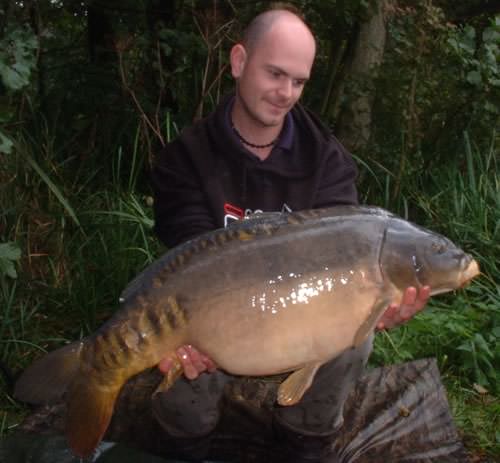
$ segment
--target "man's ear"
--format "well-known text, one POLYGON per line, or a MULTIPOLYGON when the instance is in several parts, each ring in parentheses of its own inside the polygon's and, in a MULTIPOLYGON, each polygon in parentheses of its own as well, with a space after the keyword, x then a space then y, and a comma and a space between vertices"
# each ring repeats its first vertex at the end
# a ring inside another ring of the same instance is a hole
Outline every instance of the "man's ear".
POLYGON ((232 47, 230 54, 230 58, 231 70, 233 78, 238 79, 241 75, 244 69, 246 63, 247 57, 247 52, 243 45, 238 43, 232 47))

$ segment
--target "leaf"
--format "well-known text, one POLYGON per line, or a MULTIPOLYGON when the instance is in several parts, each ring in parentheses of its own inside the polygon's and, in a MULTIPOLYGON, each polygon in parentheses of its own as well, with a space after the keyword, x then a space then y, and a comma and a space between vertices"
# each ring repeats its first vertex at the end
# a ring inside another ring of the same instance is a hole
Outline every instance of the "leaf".
MULTIPOLYGON (((489 112, 493 114, 498 114, 499 112, 499 110, 497 106, 487 101, 484 105, 484 109, 489 112)), ((499 83, 500 85, 500 80, 499 83)))
POLYGON ((12 242, 8 242, 4 243, 0 243, 0 258, 16 261, 20 259, 21 255, 21 251, 17 244, 12 242))
MULTIPOLYGON (((494 86, 495 87, 500 87, 500 79, 490 79, 490 84, 494 86)), ((499 110, 495 111, 495 112, 499 112, 497 111, 499 110)))
POLYGON ((476 383, 473 384, 473 389, 477 392, 482 395, 488 394, 488 390, 481 385, 476 383))
POLYGON ((30 83, 30 78, 36 62, 36 57, 34 51, 38 46, 37 38, 29 28, 10 28, 0 40, 0 78, 7 89, 12 90, 18 90, 30 83))
POLYGON ((466 78, 467 82, 471 83, 472 85, 479 86, 482 82, 482 78, 480 72, 476 71, 471 71, 467 74, 466 78))
POLYGON ((1 276, 5 275, 15 279, 16 277, 17 279, 17 273, 16 271, 13 263, 7 260, 3 259, 0 258, 0 276, 1 276))
POLYGON ((172 47, 165 43, 163 43, 162 42, 161 47, 164 52, 165 56, 171 56, 172 52, 172 47))
POLYGON ((21 251, 16 243, 10 242, 5 243, 0 243, 0 275, 6 275, 12 278, 17 278, 17 274, 15 269, 14 262, 20 259, 21 255, 21 251))
POLYGON ((10 154, 12 150, 13 144, 13 142, 6 136, 0 131, 0 153, 10 154))
POLYGON ((466 352, 472 352, 472 348, 470 347, 469 343, 464 343, 462 344, 455 349, 466 352))
POLYGON ((19 74, 13 67, 9 67, 4 64, 0 62, 0 76, 5 86, 13 90, 17 90, 23 87, 26 83, 26 82, 22 75, 19 74))
POLYGON ((499 41, 500 39, 500 33, 495 30, 495 29, 491 27, 484 29, 482 36, 484 42, 490 42, 494 43, 499 41))
POLYGON ((41 178, 47 185, 52 192, 60 202, 64 208, 73 220, 75 224, 79 227, 81 226, 75 212, 69 203, 60 190, 53 182, 50 178, 41 168, 31 156, 27 154, 26 159, 31 166, 38 174, 41 178))
POLYGON ((493 355, 490 349, 487 342, 484 338, 480 333, 476 333, 474 337, 474 341, 476 346, 478 350, 483 352, 487 354, 488 357, 493 357, 493 355))
POLYGON ((473 26, 468 25, 467 27, 466 25, 464 32, 465 32, 465 36, 471 41, 475 39, 476 35, 476 32, 473 26))

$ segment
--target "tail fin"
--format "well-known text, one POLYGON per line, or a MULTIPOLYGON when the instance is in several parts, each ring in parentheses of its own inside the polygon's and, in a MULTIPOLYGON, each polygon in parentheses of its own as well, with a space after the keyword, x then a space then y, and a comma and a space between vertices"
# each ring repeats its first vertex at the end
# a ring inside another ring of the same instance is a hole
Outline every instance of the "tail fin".
POLYGON ((90 377, 83 377, 77 379, 71 388, 68 405, 66 428, 67 439, 70 447, 76 455, 82 458, 90 456, 102 439, 111 419, 115 402, 121 387, 104 387, 98 384, 90 377))
POLYGON ((43 356, 26 369, 16 383, 14 390, 14 397, 21 401, 35 404, 52 403, 60 399, 74 378, 80 365, 80 355, 84 342, 78 341, 43 356))

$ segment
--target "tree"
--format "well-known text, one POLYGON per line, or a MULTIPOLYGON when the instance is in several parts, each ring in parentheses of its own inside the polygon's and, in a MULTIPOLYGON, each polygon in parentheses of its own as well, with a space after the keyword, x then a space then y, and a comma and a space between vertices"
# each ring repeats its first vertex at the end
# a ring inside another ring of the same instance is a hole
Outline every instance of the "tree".
POLYGON ((353 48, 347 64, 347 71, 343 80, 340 95, 344 102, 337 101, 338 112, 336 133, 349 150, 356 151, 364 149, 369 142, 372 125, 372 106, 374 101, 376 89, 375 82, 384 55, 387 31, 386 26, 391 14, 392 0, 376 0, 368 10, 365 19, 360 21, 353 48))

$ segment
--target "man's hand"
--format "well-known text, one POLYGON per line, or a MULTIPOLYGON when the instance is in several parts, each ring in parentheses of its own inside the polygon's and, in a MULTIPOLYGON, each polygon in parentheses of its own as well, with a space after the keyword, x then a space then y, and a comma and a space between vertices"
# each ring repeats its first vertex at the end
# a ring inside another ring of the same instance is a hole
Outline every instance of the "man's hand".
MULTIPOLYGON (((178 348, 176 352, 181 363, 186 377, 191 380, 196 379, 202 372, 207 371, 212 372, 216 370, 216 366, 212 360, 204 354, 200 353, 197 349, 190 345, 185 345, 178 348)), ((162 373, 167 374, 175 361, 170 357, 166 357, 160 361, 158 367, 162 373)))
POLYGON ((380 319, 377 325, 377 330, 389 329, 404 323, 411 319, 415 314, 423 310, 429 299, 431 290, 429 286, 424 286, 419 291, 414 287, 407 288, 403 296, 401 305, 391 304, 380 319))

